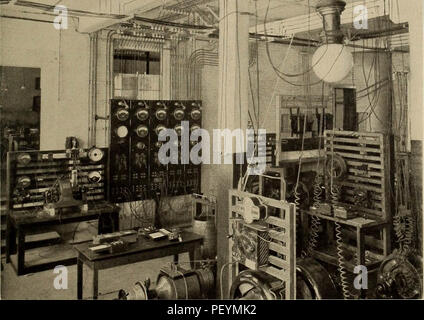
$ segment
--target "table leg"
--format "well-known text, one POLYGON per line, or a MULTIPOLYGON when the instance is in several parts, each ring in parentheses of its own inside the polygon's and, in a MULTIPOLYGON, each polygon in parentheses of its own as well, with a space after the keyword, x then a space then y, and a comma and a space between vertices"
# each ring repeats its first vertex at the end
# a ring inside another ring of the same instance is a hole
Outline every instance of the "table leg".
POLYGON ((10 263, 10 255, 16 253, 16 231, 12 223, 11 222, 9 215, 7 215, 6 232, 6 263, 10 263))
POLYGON ((96 300, 98 299, 98 271, 94 266, 93 268, 93 299, 96 300))
POLYGON ((83 298, 83 262, 78 255, 77 260, 77 299, 80 300, 83 298))
POLYGON ((190 265, 193 270, 196 268, 195 257, 196 256, 195 251, 196 251, 196 247, 193 248, 189 250, 189 255, 190 265))
POLYGON ((17 233, 18 238, 17 249, 17 272, 18 276, 24 274, 25 262, 25 233, 23 229, 24 228, 18 228, 17 233))
POLYGON ((113 212, 115 213, 111 213, 111 217, 113 225, 113 232, 118 232, 119 230, 119 212, 117 213, 113 212))

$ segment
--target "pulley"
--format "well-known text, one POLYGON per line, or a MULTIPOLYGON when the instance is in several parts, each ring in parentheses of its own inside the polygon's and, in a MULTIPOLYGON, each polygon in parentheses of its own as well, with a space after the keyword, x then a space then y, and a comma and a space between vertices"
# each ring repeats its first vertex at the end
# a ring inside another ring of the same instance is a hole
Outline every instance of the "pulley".
POLYGON ((326 176, 331 177, 335 180, 340 180, 344 178, 347 172, 347 165, 344 159, 339 155, 335 153, 327 156, 326 165, 326 176))

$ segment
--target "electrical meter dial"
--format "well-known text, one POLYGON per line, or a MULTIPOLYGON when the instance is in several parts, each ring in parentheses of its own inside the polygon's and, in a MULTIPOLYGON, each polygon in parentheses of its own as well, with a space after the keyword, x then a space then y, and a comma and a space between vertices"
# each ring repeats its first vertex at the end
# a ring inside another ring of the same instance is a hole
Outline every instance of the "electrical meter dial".
POLYGON ((119 126, 115 131, 117 136, 120 138, 124 138, 127 137, 128 133, 128 128, 125 126, 119 126))
POLYGON ((196 130, 200 129, 200 126, 196 125, 192 125, 194 126, 191 126, 190 131, 191 133, 195 131, 196 130))
POLYGON ((119 108, 116 112, 115 114, 118 120, 120 121, 124 121, 128 120, 129 116, 129 114, 128 110, 127 110, 123 108, 119 108))
POLYGON ((136 145, 137 149, 142 150, 143 150, 147 147, 146 146, 143 142, 138 142, 136 145))
POLYGON ((148 110, 144 109, 141 109, 141 108, 136 111, 136 116, 139 121, 145 121, 149 118, 149 114, 148 110))
POLYGON ((147 137, 148 135, 148 130, 147 126, 143 125, 139 125, 136 129, 137 130, 135 130, 138 137, 143 138, 147 137))
POLYGON ((181 136, 182 130, 182 126, 180 125, 176 125, 174 128, 174 129, 178 136, 181 136))
POLYGON ((159 135, 162 130, 166 129, 167 128, 163 125, 158 125, 155 129, 156 134, 159 135))
POLYGON ((157 110, 155 114, 157 119, 160 121, 162 121, 166 119, 167 115, 166 110, 164 109, 161 109, 157 110))
POLYGON ((183 120, 184 118, 185 113, 183 109, 181 108, 177 108, 179 109, 174 110, 173 114, 175 119, 179 121, 183 120))
POLYGON ((197 109, 193 109, 190 114, 191 118, 194 120, 199 120, 201 117, 201 113, 200 109, 196 108, 197 109))
POLYGON ((89 150, 88 155, 89 159, 94 162, 97 162, 103 159, 104 154, 102 150, 98 148, 93 148, 89 150))

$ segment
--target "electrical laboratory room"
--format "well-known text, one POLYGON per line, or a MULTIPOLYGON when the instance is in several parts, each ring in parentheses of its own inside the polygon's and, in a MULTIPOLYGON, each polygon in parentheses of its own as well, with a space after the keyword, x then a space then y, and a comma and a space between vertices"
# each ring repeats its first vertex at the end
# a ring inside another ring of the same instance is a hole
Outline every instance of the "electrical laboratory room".
POLYGON ((423 2, 419 0, 108 0, 95 1, 47 0, 0 0, 1 278, 1 300, 423 300, 423 173, 422 169, 423 113, 423 2))

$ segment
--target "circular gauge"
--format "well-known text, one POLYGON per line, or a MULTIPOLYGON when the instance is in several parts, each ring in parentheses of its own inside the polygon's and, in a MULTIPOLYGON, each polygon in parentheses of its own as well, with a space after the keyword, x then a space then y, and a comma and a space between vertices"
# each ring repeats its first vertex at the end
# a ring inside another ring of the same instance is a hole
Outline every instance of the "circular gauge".
POLYGON ((143 121, 147 120, 149 116, 149 112, 145 109, 141 109, 141 108, 136 111, 136 116, 138 120, 143 121))
POLYGON ((96 171, 92 171, 88 173, 88 178, 89 182, 93 183, 97 183, 101 181, 102 179, 100 172, 96 171))
POLYGON ((88 155, 89 159, 94 162, 97 162, 103 159, 104 154, 102 150, 98 148, 93 148, 89 150, 88 155))
POLYGON ((128 110, 124 109, 125 108, 121 108, 116 111, 116 117, 117 117, 119 121, 124 121, 128 120, 129 116, 129 114, 128 110))
POLYGON ((27 165, 31 160, 31 156, 27 153, 21 153, 19 154, 18 154, 17 158, 17 162, 22 165, 27 165))
POLYGON ((119 138, 125 138, 128 134, 128 128, 125 126, 121 126, 116 129, 116 133, 119 138))
POLYGON ((181 137, 182 130, 182 126, 180 125, 176 125, 174 128, 174 129, 179 137, 180 135, 181 137))
POLYGON ((138 137, 143 138, 147 136, 148 134, 148 128, 144 125, 140 125, 135 129, 137 130, 135 130, 138 137))
POLYGON ((157 110, 155 114, 157 119, 161 121, 165 120, 167 115, 165 109, 161 109, 157 110))
POLYGON ((199 120, 201 117, 201 113, 200 109, 195 109, 193 110, 192 110, 190 114, 192 119, 195 120, 199 120))
POLYGON ((156 134, 159 135, 159 133, 163 130, 167 128, 163 125, 158 125, 155 129, 156 134))
POLYGON ((25 188, 29 187, 31 183, 31 179, 27 176, 23 176, 18 178, 17 183, 18 187, 25 188))
POLYGON ((191 126, 190 131, 191 133, 195 131, 196 130, 200 129, 200 126, 196 125, 192 125, 194 126, 191 126))
POLYGON ((136 145, 136 146, 139 150, 143 150, 147 147, 146 146, 143 142, 138 142, 136 145))
POLYGON ((179 108, 175 110, 173 114, 175 119, 180 121, 184 119, 184 115, 185 115, 184 111, 180 108, 179 108))

